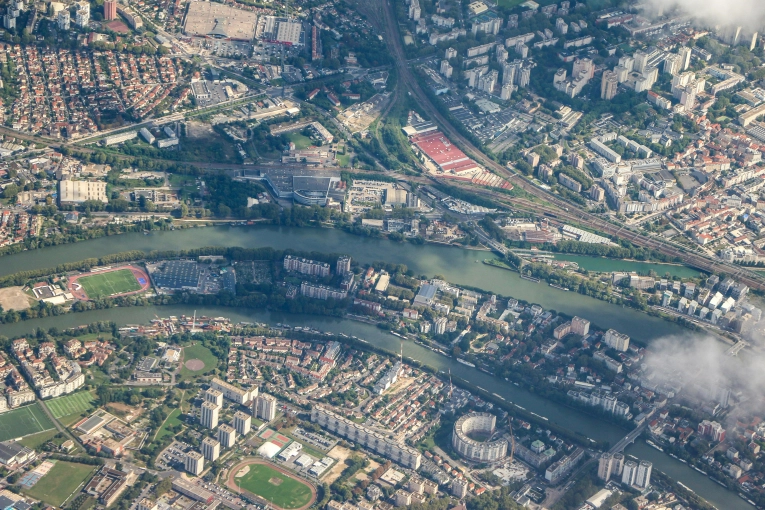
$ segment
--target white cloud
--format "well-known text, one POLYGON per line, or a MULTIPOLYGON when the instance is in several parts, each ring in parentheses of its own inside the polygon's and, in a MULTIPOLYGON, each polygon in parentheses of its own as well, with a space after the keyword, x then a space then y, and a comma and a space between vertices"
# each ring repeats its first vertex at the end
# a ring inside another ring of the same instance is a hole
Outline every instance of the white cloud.
POLYGON ((704 25, 713 28, 717 26, 724 26, 728 25, 741 26, 751 31, 760 30, 765 26, 765 0, 647 0, 654 13, 662 10, 665 14, 676 8, 685 14, 691 15, 704 25))
POLYGON ((653 383, 667 383, 673 386, 679 382, 683 388, 682 393, 689 396, 700 398, 705 401, 718 399, 720 389, 730 390, 740 395, 751 410, 763 410, 763 389, 765 389, 765 373, 762 369, 764 359, 762 354, 750 349, 741 352, 738 357, 732 357, 725 354, 727 346, 711 336, 704 335, 693 337, 688 335, 661 338, 650 344, 645 360, 647 374, 654 374, 653 383))

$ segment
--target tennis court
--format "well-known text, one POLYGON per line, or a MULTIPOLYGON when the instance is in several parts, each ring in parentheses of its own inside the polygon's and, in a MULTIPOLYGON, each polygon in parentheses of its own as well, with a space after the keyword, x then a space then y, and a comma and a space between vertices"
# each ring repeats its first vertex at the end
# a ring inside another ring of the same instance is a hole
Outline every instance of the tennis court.
POLYGON ((87 391, 83 391, 73 394, 55 398, 48 401, 47 406, 55 418, 59 419, 65 416, 81 413, 90 409, 94 400, 93 395, 87 391))
POLYGON ((257 435, 262 439, 267 440, 271 438, 276 432, 272 429, 271 428, 267 428, 257 435))
POLYGON ((28 489, 34 486, 37 482, 43 476, 43 474, 32 471, 26 473, 19 479, 18 484, 23 487, 28 489))
POLYGON ((32 488, 37 482, 41 478, 51 470, 54 466, 56 462, 45 461, 33 470, 25 474, 20 478, 18 483, 22 486, 28 489, 32 488))
POLYGON ((36 403, 14 410, 0 414, 0 441, 4 441, 37 433, 52 429, 54 425, 39 406, 40 405, 36 403))

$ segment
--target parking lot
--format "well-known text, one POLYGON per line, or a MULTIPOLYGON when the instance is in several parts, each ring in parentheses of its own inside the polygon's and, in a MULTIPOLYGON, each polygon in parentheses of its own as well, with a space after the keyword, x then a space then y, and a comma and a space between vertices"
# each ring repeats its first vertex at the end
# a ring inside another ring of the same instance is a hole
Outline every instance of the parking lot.
POLYGON ((158 457, 156 464, 160 469, 169 470, 174 469, 180 471, 184 471, 185 467, 185 454, 192 449, 191 445, 180 441, 175 441, 169 445, 158 457))
POLYGON ((249 57, 252 51, 252 44, 247 42, 222 40, 202 38, 192 38, 191 42, 191 46, 197 49, 202 53, 223 57, 249 57))
POLYGON ((226 506, 236 505, 240 507, 244 506, 246 502, 242 500, 235 494, 215 484, 202 482, 204 481, 198 479, 197 484, 201 487, 213 493, 226 504, 226 506))
POLYGON ((337 441, 326 436, 307 431, 299 427, 294 430, 293 435, 302 441, 322 450, 330 450, 336 445, 337 441))
POLYGON ((195 96, 198 106, 202 107, 214 105, 228 101, 229 99, 226 93, 225 85, 221 83, 216 83, 212 81, 206 80, 193 83, 192 86, 192 90, 195 96))

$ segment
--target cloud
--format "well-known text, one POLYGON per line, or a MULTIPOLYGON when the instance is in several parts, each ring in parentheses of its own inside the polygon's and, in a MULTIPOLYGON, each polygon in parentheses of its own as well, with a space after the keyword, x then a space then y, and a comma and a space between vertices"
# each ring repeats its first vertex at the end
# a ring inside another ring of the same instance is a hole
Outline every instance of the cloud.
POLYGON ((742 351, 737 358, 725 354, 727 346, 711 336, 704 335, 696 336, 687 335, 661 338, 651 344, 645 359, 645 375, 653 375, 652 383, 663 384, 676 388, 682 387, 681 394, 706 401, 720 402, 722 392, 728 390, 737 395, 737 400, 746 401, 750 410, 765 410, 762 393, 765 386, 765 372, 761 368, 765 359, 763 355, 750 350, 742 351))
POLYGON ((693 16, 699 23, 707 27, 714 28, 718 26, 741 26, 751 31, 760 30, 765 26, 765 1, 761 0, 648 0, 647 4, 650 8, 645 12, 661 12, 668 13, 675 9, 684 14, 693 16))

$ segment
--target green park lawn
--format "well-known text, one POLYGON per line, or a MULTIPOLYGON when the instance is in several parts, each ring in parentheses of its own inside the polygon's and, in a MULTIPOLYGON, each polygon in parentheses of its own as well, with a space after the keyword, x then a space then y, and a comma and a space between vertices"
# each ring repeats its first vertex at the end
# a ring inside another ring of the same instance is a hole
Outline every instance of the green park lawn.
POLYGON ((338 164, 342 167, 349 167, 350 165, 350 158, 351 158, 350 154, 346 153, 347 154, 341 154, 337 155, 337 160, 338 164))
POLYGON ((196 344, 194 345, 183 348, 183 364, 180 371, 181 379, 184 379, 200 375, 216 367, 218 362, 217 358, 213 354, 208 348, 200 344, 196 344), (199 370, 191 370, 185 367, 186 362, 194 359, 199 359, 204 363, 204 367, 199 370))
POLYGON ((156 435, 156 440, 161 441, 164 437, 169 436, 175 434, 169 429, 172 427, 183 424, 182 423, 179 418, 181 414, 181 409, 174 409, 170 414, 165 421, 162 426, 159 430, 156 435))
POLYGON ((314 142, 309 138, 297 131, 289 133, 286 135, 289 140, 294 143, 297 150, 302 150, 314 145, 314 142))

